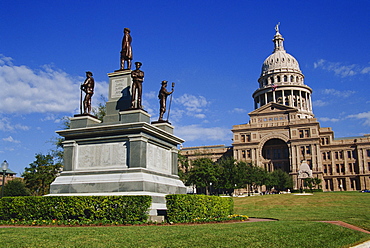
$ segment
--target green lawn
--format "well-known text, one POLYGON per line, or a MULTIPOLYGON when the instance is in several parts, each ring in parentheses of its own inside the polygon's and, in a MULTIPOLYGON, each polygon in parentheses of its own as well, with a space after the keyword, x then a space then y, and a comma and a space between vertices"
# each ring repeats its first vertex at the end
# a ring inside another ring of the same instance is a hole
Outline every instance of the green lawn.
POLYGON ((370 230, 370 222, 369 218, 370 194, 350 193, 317 193, 312 196, 275 195, 235 198, 235 213, 256 217, 277 218, 281 221, 269 222, 261 222, 247 223, 187 225, 159 226, 85 227, 47 227, 35 228, 31 227, 5 228, 0 228, 1 247, 285 247, 349 247, 362 241, 369 240, 370 235, 330 224, 317 222, 313 220, 339 220, 354 224, 370 230))
POLYGON ((250 197, 246 197, 234 198, 235 208, 235 213, 248 215, 250 217, 275 218, 281 220, 293 221, 300 220, 316 221, 317 220, 338 220, 346 222, 350 224, 358 226, 370 231, 370 193, 348 192, 327 192, 325 193, 315 193, 312 195, 307 195, 301 196, 292 194, 280 195, 270 195, 250 197))

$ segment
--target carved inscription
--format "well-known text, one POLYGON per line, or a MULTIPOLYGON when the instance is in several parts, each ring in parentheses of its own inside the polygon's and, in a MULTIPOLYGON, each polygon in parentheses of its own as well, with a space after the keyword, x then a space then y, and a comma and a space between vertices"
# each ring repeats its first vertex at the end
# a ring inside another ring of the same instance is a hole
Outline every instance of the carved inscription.
POLYGON ((126 95, 127 93, 128 92, 123 90, 128 87, 128 82, 127 78, 120 78, 118 79, 113 79, 111 82, 111 99, 118 98, 119 98, 126 95))
POLYGON ((168 174, 172 173, 171 172, 171 154, 170 150, 165 149, 149 143, 147 147, 148 148, 147 153, 147 168, 150 169, 160 172, 168 174))
POLYGON ((115 143, 104 144, 84 145, 78 145, 78 161, 76 167, 77 171, 79 168, 80 170, 92 168, 127 168, 127 151, 126 142, 119 142, 115 143))

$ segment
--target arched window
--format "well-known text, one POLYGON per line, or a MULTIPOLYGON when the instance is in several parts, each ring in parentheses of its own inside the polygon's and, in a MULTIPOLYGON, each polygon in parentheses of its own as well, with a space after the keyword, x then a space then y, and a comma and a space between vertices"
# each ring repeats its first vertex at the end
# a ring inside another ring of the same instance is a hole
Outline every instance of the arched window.
POLYGON ((277 76, 277 82, 280 82, 280 76, 277 76))
POLYGON ((284 75, 284 82, 287 82, 287 77, 288 76, 284 75))
POLYGON ((290 78, 290 82, 294 82, 294 77, 292 75, 290 78))

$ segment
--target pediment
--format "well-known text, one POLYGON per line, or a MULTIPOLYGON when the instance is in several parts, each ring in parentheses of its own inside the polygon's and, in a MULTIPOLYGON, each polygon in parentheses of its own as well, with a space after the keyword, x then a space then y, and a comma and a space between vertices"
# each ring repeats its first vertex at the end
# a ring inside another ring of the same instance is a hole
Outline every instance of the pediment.
POLYGON ((293 112, 297 112, 299 111, 295 108, 288 106, 272 102, 269 103, 249 113, 249 116, 261 115, 279 113, 286 113, 293 112))

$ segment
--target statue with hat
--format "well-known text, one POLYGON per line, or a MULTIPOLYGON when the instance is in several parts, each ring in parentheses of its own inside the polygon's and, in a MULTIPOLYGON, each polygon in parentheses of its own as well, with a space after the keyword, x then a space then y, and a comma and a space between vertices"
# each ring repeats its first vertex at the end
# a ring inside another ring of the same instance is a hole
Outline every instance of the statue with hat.
POLYGON ((120 69, 125 71, 125 62, 127 62, 127 67, 126 69, 131 70, 131 61, 133 58, 132 49, 131 45, 132 39, 130 33, 130 29, 128 28, 124 28, 124 35, 122 41, 122 48, 120 54, 121 54, 120 58, 121 60, 121 64, 120 69))
POLYGON ((144 80, 144 72, 140 70, 142 63, 140 62, 135 62, 136 69, 131 72, 132 82, 133 80, 132 86, 131 105, 130 109, 142 109, 142 84, 144 80))
POLYGON ((164 113, 166 112, 166 108, 167 96, 172 94, 174 91, 174 83, 172 83, 172 88, 171 92, 168 92, 166 88, 167 86, 168 81, 162 81, 162 85, 160 90, 158 96, 160 103, 160 112, 158 121, 164 121, 163 118, 164 113))
MULTIPOLYGON (((94 88, 95 84, 94 80, 92 76, 93 76, 92 72, 88 71, 86 73, 86 78, 84 82, 81 86, 80 88, 81 90, 81 95, 80 102, 82 99, 82 91, 86 92, 85 93, 85 97, 83 101, 83 110, 84 108, 83 114, 90 114, 91 110, 91 99, 94 93, 94 88)), ((82 104, 79 105, 81 106, 80 109, 82 115, 82 104)))

